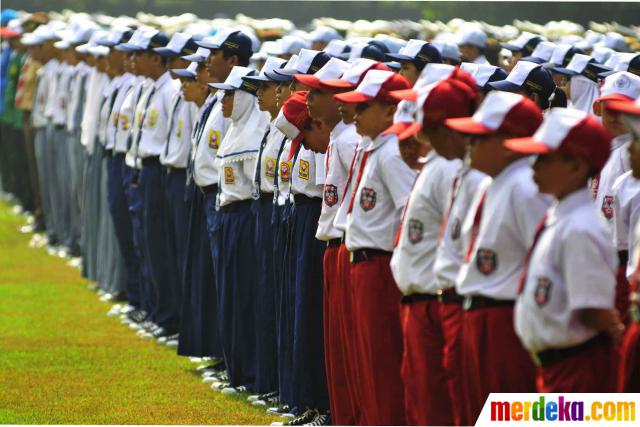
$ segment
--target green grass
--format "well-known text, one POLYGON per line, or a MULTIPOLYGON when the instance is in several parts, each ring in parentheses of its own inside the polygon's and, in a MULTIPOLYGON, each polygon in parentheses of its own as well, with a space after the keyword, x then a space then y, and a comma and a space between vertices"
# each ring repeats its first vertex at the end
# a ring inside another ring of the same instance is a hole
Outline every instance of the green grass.
POLYGON ((96 294, 87 289, 88 282, 80 277, 78 270, 67 266, 65 260, 49 257, 44 249, 32 249, 27 246, 31 235, 20 234, 17 229, 25 220, 12 214, 9 205, 0 201, 0 424, 268 424, 275 419, 266 415, 263 409, 253 407, 246 403, 246 395, 231 397, 212 391, 194 372, 195 365, 186 358, 176 356, 174 350, 138 338, 132 330, 106 315, 110 305, 98 301, 96 294))

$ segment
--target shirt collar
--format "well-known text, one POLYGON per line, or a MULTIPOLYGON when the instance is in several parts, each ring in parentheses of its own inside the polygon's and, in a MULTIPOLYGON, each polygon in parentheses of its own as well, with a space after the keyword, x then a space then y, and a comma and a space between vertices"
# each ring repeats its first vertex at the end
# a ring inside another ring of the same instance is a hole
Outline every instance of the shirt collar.
POLYGON ((515 174, 522 169, 526 168, 530 168, 530 158, 526 157, 515 161, 509 165, 504 169, 493 179, 493 183, 500 185, 503 182, 507 180, 511 176, 515 174))
POLYGON ((628 142, 632 141, 632 136, 629 132, 624 134, 620 135, 612 139, 611 144, 612 151, 622 146, 628 142))
POLYGON ((171 79, 170 73, 167 71, 159 77, 155 82, 155 89, 158 90, 171 79))
POLYGON ((551 208, 547 222, 548 226, 569 215, 579 207, 587 205, 593 205, 593 199, 591 193, 587 187, 576 191, 566 196, 561 200, 557 201, 551 208))
POLYGON ((338 138, 342 132, 343 132, 347 129, 349 125, 345 124, 343 121, 339 121, 330 132, 330 137, 332 140, 338 138))
MULTIPOLYGON (((372 141, 367 148, 367 151, 373 151, 377 149, 389 141, 393 140, 393 142, 397 143, 397 136, 394 134, 379 134, 376 138, 372 140, 372 141)), ((369 139, 371 138, 366 138, 369 139)))

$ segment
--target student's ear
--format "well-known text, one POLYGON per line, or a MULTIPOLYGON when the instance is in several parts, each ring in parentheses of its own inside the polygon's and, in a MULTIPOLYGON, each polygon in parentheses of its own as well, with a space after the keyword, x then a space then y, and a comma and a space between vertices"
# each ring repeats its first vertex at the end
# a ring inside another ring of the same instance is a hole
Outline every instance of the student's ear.
POLYGON ((593 104, 593 110, 595 115, 599 117, 601 117, 602 113, 602 102, 597 102, 593 104))
POLYGON ((237 55, 233 55, 227 58, 226 59, 227 65, 231 68, 238 65, 239 61, 239 59, 237 55))

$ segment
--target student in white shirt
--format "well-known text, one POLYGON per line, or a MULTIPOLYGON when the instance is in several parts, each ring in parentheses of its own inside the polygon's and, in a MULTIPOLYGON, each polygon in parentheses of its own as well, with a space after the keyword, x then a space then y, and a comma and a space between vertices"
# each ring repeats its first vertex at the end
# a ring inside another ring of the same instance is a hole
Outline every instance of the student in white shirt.
POLYGON ((591 201, 587 185, 587 180, 601 169, 609 156, 611 136, 596 118, 581 111, 557 108, 552 110, 536 133, 531 137, 505 140, 505 146, 516 152, 539 155, 533 167, 534 179, 540 191, 553 196, 556 200, 537 227, 531 245, 526 254, 515 311, 515 328, 520 339, 538 365, 537 391, 545 393, 567 392, 571 393, 612 392, 615 387, 616 350, 613 346, 620 341, 624 329, 614 305, 616 258, 609 231, 591 201))
POLYGON ((452 126, 453 120, 448 125, 468 135, 470 166, 492 177, 492 181, 479 188, 461 228, 461 237, 465 251, 464 261, 456 281, 456 291, 464 297, 462 327, 462 373, 467 422, 476 420, 487 397, 492 392, 527 392, 535 389, 535 367, 513 331, 513 307, 517 294, 518 278, 522 268, 522 261, 533 236, 535 229, 551 200, 539 194, 532 179, 528 159, 503 147, 502 143, 505 137, 531 134, 542 120, 542 112, 530 99, 518 94, 498 94, 485 100, 475 116, 467 119, 456 119, 464 122, 459 126, 452 126))
POLYGON ((399 307, 400 294, 394 282, 389 264, 395 234, 400 221, 400 212, 407 199, 415 174, 404 162, 400 156, 396 135, 382 135, 392 123, 397 101, 389 96, 389 91, 407 89, 411 86, 406 79, 392 72, 379 70, 369 70, 356 90, 334 96, 338 101, 356 104, 356 128, 367 142, 355 179, 354 188, 348 207, 346 234, 346 245, 351 253, 350 279, 355 303, 356 354, 360 367, 357 375, 362 416, 365 423, 396 424, 405 424, 403 387, 401 383, 388 378, 399 378, 402 353, 401 329, 399 307))

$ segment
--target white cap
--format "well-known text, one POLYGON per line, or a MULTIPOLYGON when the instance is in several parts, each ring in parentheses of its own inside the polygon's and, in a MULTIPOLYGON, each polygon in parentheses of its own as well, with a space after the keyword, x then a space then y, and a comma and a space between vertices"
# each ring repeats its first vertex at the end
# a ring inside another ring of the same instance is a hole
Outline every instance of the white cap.
POLYGON ((561 44, 555 45, 553 52, 548 62, 557 65, 562 66, 565 57, 567 53, 572 47, 570 44, 563 43, 561 44))
POLYGON ((304 48, 310 48, 309 43, 305 40, 299 37, 288 35, 278 40, 278 46, 273 54, 278 55, 288 55, 299 54, 300 50, 304 48))
POLYGON ((579 74, 582 73, 587 66, 593 58, 590 56, 582 54, 575 54, 567 66, 566 69, 573 71, 579 74))
POLYGON ((266 59, 266 61, 260 71, 260 77, 264 77, 266 72, 271 73, 276 69, 280 69, 283 63, 287 62, 286 60, 281 58, 271 56, 266 59))
POLYGON ((615 94, 624 96, 633 100, 634 100, 640 97, 640 76, 624 71, 620 71, 606 77, 600 89, 600 96, 598 100, 615 94))
POLYGON ((372 60, 367 58, 355 58, 350 64, 349 68, 345 70, 343 74, 339 79, 346 81, 352 85, 356 85, 364 73, 376 64, 377 61, 372 60))
POLYGON ((543 144, 553 150, 558 149, 571 130, 584 120, 588 114, 581 110, 566 108, 552 108, 546 116, 542 124, 538 129, 533 136, 533 140, 543 144))
POLYGON ((336 57, 340 57, 343 53, 345 49, 348 45, 346 41, 338 39, 335 39, 330 41, 328 45, 322 50, 332 56, 336 57))
POLYGON ((473 76, 476 81, 476 83, 479 87, 483 87, 487 84, 489 80, 494 74, 499 67, 487 64, 478 64, 466 62, 460 63, 460 69, 467 72, 473 76))
POLYGON ((609 32, 605 34, 604 42, 604 46, 612 49, 619 52, 629 52, 629 47, 626 41, 622 35, 618 33, 614 32, 609 32))
POLYGON ((458 45, 472 45, 483 49, 486 48, 487 37, 485 33, 481 29, 477 28, 471 28, 471 29, 460 31, 459 36, 458 45))
POLYGON ((232 90, 239 89, 243 85, 243 81, 242 77, 246 76, 251 73, 256 71, 250 68, 241 66, 234 66, 224 82, 225 83, 220 84, 214 83, 209 85, 216 88, 223 90, 232 90))
POLYGON ((592 51, 591 55, 598 63, 605 64, 612 55, 614 53, 613 49, 608 48, 603 46, 595 46, 592 51))
POLYGON ((524 61, 518 61, 515 66, 508 75, 506 80, 518 86, 522 86, 525 82, 527 78, 532 71, 541 65, 532 62, 524 61))
POLYGON ((532 57, 539 58, 546 62, 550 61, 556 47, 554 43, 546 41, 540 41, 534 50, 531 55, 532 57))
POLYGON ((460 53, 456 44, 451 42, 443 41, 436 41, 432 43, 438 50, 443 58, 452 60, 456 61, 460 61, 460 53))
POLYGON ((428 63, 422 71, 418 79, 414 85, 414 89, 420 89, 426 87, 435 83, 439 81, 447 78, 455 71, 455 67, 451 65, 447 64, 433 63, 428 63))
POLYGON ((374 40, 378 40, 382 42, 387 48, 389 52, 387 53, 398 53, 403 47, 407 45, 407 41, 396 37, 393 37, 383 33, 375 35, 374 40))
POLYGON ((367 72, 363 80, 356 89, 356 91, 364 94, 371 97, 375 98, 386 81, 393 77, 395 73, 391 71, 377 70, 371 70, 367 72))
POLYGON ((349 67, 349 63, 343 60, 336 58, 331 58, 322 68, 313 74, 320 80, 332 80, 339 79, 345 72, 349 67))
POLYGON ((319 42, 328 43, 332 40, 341 38, 337 31, 332 28, 324 26, 319 26, 314 31, 309 34, 309 40, 313 42, 319 42))
POLYGON ((168 44, 163 48, 176 52, 180 52, 192 36, 186 33, 176 32, 172 36, 168 44))

